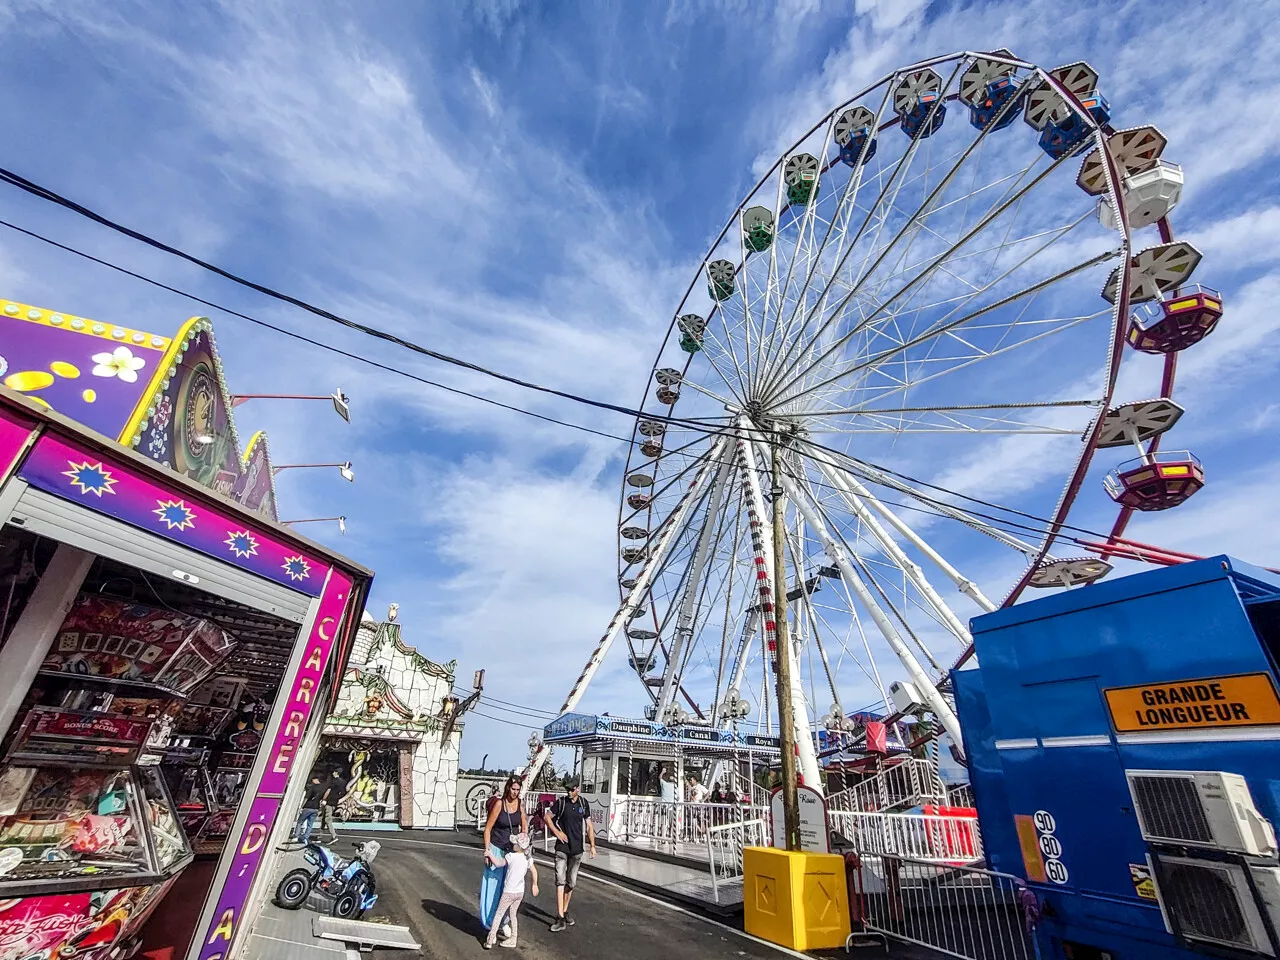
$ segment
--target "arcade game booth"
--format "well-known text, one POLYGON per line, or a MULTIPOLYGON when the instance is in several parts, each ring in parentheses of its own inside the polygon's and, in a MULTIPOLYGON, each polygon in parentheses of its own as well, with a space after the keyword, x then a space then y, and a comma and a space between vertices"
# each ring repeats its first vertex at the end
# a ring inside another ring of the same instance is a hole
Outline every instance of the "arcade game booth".
MULTIPOLYGON (((192 476, 210 446, 237 468, 246 465, 227 425, 230 403, 215 360, 205 365, 191 342, 209 331, 193 322, 173 341, 48 313, 44 323, 81 324, 36 361, 30 327, 13 331, 14 304, 0 300, 0 372, 9 372, 0 391, 0 845, 0 960, 122 960, 136 953, 204 960, 232 957, 268 895, 277 847, 287 834, 305 777, 289 777, 295 766, 308 769, 367 595, 372 574, 274 522, 274 503, 250 505, 230 496, 240 473, 217 485, 192 476), (62 414, 68 408, 84 419, 126 413, 136 436, 154 427, 155 407, 176 391, 166 442, 179 442, 191 453, 186 470, 128 448, 120 422, 97 420, 114 440, 62 414), (137 386, 137 369, 109 341, 160 345, 137 386), (134 392, 122 407, 110 392, 118 385, 134 392), (73 383, 74 397, 44 388, 73 383)), ((22 306, 22 321, 43 312, 22 306)))
POLYGON ((1023 877, 1041 900, 1039 957, 1072 960, 1152 960, 1162 958, 1277 956, 1280 951, 1280 858, 1274 825, 1280 817, 1280 699, 1276 680, 1280 654, 1280 575, 1225 557, 1215 557, 1073 589, 976 618, 971 625, 981 668, 951 672, 984 844, 991 869, 1023 877))

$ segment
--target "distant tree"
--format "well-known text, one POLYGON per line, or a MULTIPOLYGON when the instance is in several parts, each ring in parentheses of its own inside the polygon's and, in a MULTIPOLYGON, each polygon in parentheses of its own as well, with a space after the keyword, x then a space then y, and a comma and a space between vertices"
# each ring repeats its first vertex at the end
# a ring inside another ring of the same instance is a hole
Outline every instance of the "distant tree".
POLYGON ((460 770, 460 774, 488 778, 505 778, 510 775, 513 771, 508 769, 469 768, 460 770))

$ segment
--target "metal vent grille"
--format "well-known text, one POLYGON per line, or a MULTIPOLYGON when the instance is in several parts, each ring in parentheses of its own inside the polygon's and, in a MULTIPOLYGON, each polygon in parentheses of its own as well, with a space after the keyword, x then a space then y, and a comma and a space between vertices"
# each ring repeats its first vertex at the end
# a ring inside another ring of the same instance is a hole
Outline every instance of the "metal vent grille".
POLYGON ((1239 871, 1239 867, 1208 862, 1196 863, 1162 861, 1163 876, 1160 883, 1160 891, 1166 910, 1175 917, 1184 937, 1250 949, 1256 946, 1238 897, 1232 873, 1239 871))
POLYGON ((1206 844, 1213 844, 1214 836, 1203 810, 1194 779, 1190 777, 1175 777, 1133 776, 1131 781, 1138 814, 1145 834, 1148 838, 1206 844))

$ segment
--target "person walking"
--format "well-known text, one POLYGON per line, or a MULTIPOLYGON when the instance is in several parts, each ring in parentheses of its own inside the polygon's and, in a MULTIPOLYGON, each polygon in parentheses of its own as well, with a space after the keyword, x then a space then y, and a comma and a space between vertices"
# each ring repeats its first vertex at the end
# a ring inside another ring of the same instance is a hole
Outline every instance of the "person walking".
POLYGON ((701 804, 707 802, 707 797, 709 792, 706 786, 701 783, 696 775, 690 775, 687 779, 687 792, 688 802, 694 804, 701 804))
POLYGON ((484 832, 485 856, 486 862, 497 862, 501 860, 514 834, 528 832, 528 823, 527 816, 520 801, 520 795, 523 779, 515 774, 506 780, 499 802, 493 804, 489 810, 484 832))
MULTIPOLYGON (((486 874, 494 867, 501 867, 505 872, 506 854, 512 847, 512 836, 528 833, 528 821, 521 802, 520 794, 523 778, 514 774, 506 780, 500 799, 490 807, 484 831, 484 858, 486 874)), ((484 875, 482 875, 481 919, 487 928, 494 925, 497 898, 490 902, 484 899, 484 875)), ((505 874, 494 878, 501 884, 505 884, 505 874)))
POLYGON ((677 838, 677 827, 676 804, 678 797, 679 786, 674 769, 671 764, 663 764, 660 773, 660 797, 662 804, 660 815, 662 834, 661 840, 674 846, 677 838))
POLYGON ((328 795, 330 789, 328 784, 323 783, 318 775, 312 775, 305 789, 303 802, 295 826, 294 832, 296 841, 304 847, 308 844, 323 802, 328 795))
POLYGON ((526 878, 531 878, 532 893, 535 897, 539 895, 538 876, 532 856, 530 837, 527 833, 518 833, 511 840, 512 850, 505 855, 507 867, 500 898, 495 915, 484 944, 484 949, 491 949, 497 941, 498 930, 502 926, 505 938, 500 944, 506 948, 515 948, 518 944, 518 910, 524 897, 526 878))
POLYGON ((584 850, 584 835, 589 842, 591 857, 595 858, 597 853, 589 801, 580 796, 580 778, 574 777, 567 782, 567 793, 559 798, 551 808, 547 821, 557 839, 555 853, 557 908, 557 918, 550 928, 551 932, 559 932, 576 923, 568 912, 584 850))
POLYGON ((338 838, 335 825, 335 807, 343 792, 343 785, 341 772, 335 767, 331 772, 328 792, 321 805, 320 828, 328 830, 328 843, 335 844, 338 838))

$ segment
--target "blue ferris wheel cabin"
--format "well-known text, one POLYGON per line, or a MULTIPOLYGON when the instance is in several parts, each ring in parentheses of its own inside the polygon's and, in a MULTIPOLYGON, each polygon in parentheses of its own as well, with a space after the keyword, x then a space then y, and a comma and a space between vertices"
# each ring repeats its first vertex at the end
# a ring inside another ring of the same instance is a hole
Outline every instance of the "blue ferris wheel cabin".
POLYGON ((1043 911, 1038 930, 1041 956, 1085 960, 1221 956, 1280 956, 1280 864, 1273 825, 1280 816, 1280 700, 1277 696, 1277 664, 1280 659, 1280 575, 1221 556, 1070 590, 973 619, 972 627, 980 669, 953 671, 952 678, 967 748, 969 769, 990 868, 1023 877, 1040 897, 1043 911))

